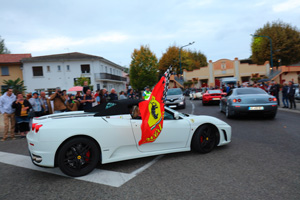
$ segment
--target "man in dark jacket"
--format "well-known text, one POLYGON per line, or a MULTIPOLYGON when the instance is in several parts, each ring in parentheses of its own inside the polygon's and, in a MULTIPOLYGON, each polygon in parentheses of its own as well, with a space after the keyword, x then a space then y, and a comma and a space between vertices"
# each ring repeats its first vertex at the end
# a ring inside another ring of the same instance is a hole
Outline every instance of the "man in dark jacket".
POLYGON ((118 95, 117 95, 115 90, 113 87, 111 90, 111 93, 109 94, 110 100, 118 100, 118 95))
POLYGON ((295 89, 293 85, 293 82, 291 81, 289 81, 289 85, 288 90, 287 92, 290 103, 290 107, 289 107, 291 110, 294 104, 294 109, 296 109, 295 98, 294 100, 295 93, 295 89))
POLYGON ((283 108, 288 108, 289 106, 289 101, 287 91, 288 93, 288 87, 289 89, 287 82, 285 82, 283 83, 282 92, 282 96, 283 106, 284 104, 283 108))
POLYGON ((278 106, 280 106, 279 94, 280 88, 279 84, 275 83, 277 82, 272 82, 272 85, 270 89, 270 93, 274 96, 276 97, 278 106))

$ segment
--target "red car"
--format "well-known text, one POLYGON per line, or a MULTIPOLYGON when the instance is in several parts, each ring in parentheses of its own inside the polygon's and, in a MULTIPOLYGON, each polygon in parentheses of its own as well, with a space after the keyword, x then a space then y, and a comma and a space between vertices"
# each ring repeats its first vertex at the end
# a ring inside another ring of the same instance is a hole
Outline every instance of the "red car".
POLYGON ((219 89, 215 89, 217 90, 207 90, 206 93, 203 94, 202 100, 202 104, 203 106, 209 103, 219 103, 222 97, 227 95, 225 94, 227 93, 225 93, 221 90, 219 89))

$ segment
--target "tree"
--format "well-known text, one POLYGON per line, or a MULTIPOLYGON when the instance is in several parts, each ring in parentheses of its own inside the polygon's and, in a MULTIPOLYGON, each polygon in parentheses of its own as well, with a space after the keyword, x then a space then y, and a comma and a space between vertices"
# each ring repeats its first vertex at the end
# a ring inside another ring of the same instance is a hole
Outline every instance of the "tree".
POLYGON ((4 39, 1 39, 1 35, 0 38, 0 54, 10 54, 10 52, 6 47, 4 41, 4 39))
POLYGON ((93 90, 93 86, 89 84, 91 84, 90 78, 88 77, 81 76, 81 77, 75 79, 74 87, 75 86, 84 86, 84 82, 87 81, 88 81, 89 88, 90 88, 92 92, 93 90))
MULTIPOLYGON (((195 69, 199 69, 201 67, 207 66, 207 59, 205 55, 199 51, 199 52, 188 50, 182 49, 181 52, 181 62, 182 70, 186 69, 190 71, 195 69)), ((174 70, 178 75, 180 72, 180 65, 179 52, 180 48, 176 46, 171 46, 167 48, 165 53, 164 53, 159 61, 159 69, 161 73, 164 73, 168 68, 172 63, 173 68, 173 72, 174 70)))
MULTIPOLYGON (((15 94, 20 93, 18 92, 22 93, 26 90, 26 86, 24 86, 24 81, 19 78, 15 79, 17 80, 4 80, 3 83, 6 87, 7 85, 7 88, 12 88, 14 93, 15 94)), ((7 91, 2 91, 2 95, 3 94, 7 91)))
MULTIPOLYGON (((300 32, 296 27, 292 27, 290 24, 284 23, 280 21, 276 21, 271 24, 269 22, 263 26, 265 27, 259 29, 255 31, 254 35, 269 36, 272 40, 272 53, 274 66, 278 65, 276 64, 280 58, 282 65, 287 65, 296 63, 300 61, 300 32)), ((270 61, 270 39, 263 37, 253 37, 251 45, 252 55, 251 57, 254 63, 260 64, 264 64, 265 61, 270 61)))
POLYGON ((132 60, 130 66, 129 74, 130 76, 130 82, 134 89, 142 90, 147 86, 151 87, 153 86, 157 83, 157 79, 158 61, 154 53, 152 52, 148 46, 145 46, 141 45, 140 49, 134 49, 134 51, 131 56, 132 60))

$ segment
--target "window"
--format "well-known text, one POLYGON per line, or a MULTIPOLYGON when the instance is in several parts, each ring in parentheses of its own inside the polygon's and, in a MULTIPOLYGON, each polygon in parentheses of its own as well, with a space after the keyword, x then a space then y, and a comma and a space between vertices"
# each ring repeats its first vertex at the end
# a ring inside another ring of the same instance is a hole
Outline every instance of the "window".
POLYGON ((81 65, 81 72, 84 73, 90 73, 90 65, 86 64, 85 65, 81 65))
POLYGON ((8 66, 2 66, 1 68, 2 76, 9 76, 9 71, 8 66))
POLYGON ((105 68, 105 73, 108 73, 108 70, 106 65, 105 68))
POLYGON ((33 76, 43 76, 43 67, 41 66, 34 66, 33 68, 32 66, 33 72, 33 76))
POLYGON ((61 71, 61 67, 62 66, 58 65, 58 71, 61 71))
POLYGON ((47 66, 47 72, 50 72, 50 66, 47 66))
POLYGON ((110 74, 112 74, 112 68, 110 68, 110 74))
POLYGON ((70 67, 71 66, 67 65, 67 71, 70 71, 70 67))
POLYGON ((226 70, 226 62, 222 62, 221 64, 221 68, 222 70, 226 70))
POLYGON ((113 74, 116 75, 116 72, 114 68, 113 70, 113 74))

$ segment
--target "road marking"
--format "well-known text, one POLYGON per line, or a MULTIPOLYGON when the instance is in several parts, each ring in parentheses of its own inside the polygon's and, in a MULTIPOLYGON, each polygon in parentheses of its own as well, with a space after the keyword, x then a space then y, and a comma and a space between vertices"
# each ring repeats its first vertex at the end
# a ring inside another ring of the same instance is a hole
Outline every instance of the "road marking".
POLYGON ((140 168, 130 173, 115 172, 113 171, 98 169, 93 170, 91 173, 85 176, 75 178, 67 176, 61 172, 59 168, 46 168, 35 166, 31 161, 30 157, 22 155, 4 152, 0 152, 0 162, 3 163, 15 166, 38 171, 49 173, 74 179, 79 180, 95 183, 106 185, 114 187, 119 187, 135 177, 154 164, 162 157, 162 155, 157 157, 151 161, 140 168))

